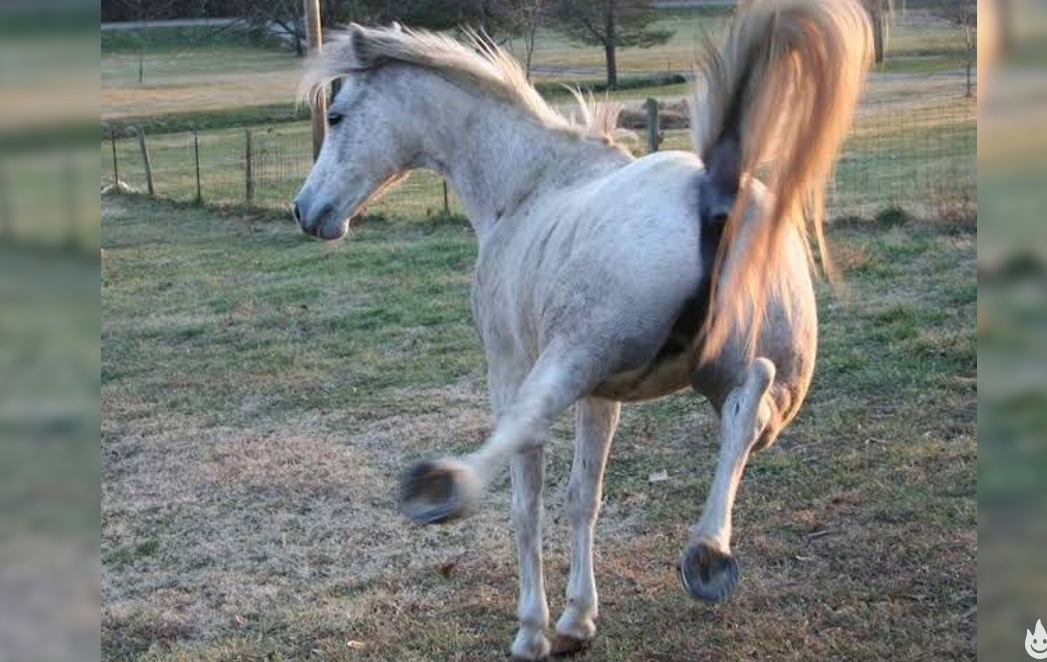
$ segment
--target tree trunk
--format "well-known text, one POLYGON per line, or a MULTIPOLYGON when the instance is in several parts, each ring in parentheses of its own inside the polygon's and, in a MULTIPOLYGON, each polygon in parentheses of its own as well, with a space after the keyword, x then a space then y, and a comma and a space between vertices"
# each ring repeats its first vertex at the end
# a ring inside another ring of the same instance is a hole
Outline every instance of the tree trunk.
POLYGON ((615 0, 606 0, 604 22, 604 44, 607 75, 607 89, 612 90, 617 89, 618 82, 616 56, 616 45, 615 0))
POLYGON ((535 41, 536 21, 531 24, 531 25, 525 39, 526 54, 525 59, 525 74, 528 81, 531 81, 531 70, 535 45, 535 41))
POLYGON ((965 17, 964 32, 967 47, 965 60, 966 72, 966 92, 965 96, 969 98, 973 96, 972 71, 972 61, 976 56, 976 46, 975 37, 969 23, 969 17, 965 17))
POLYGON ((138 38, 139 43, 138 62, 138 83, 141 84, 144 82, 144 73, 145 39, 145 28, 144 24, 145 18, 145 12, 142 0, 139 0, 137 4, 137 14, 139 23, 138 38))
POLYGON ((873 34, 874 50, 874 60, 876 64, 882 64, 884 61, 884 22, 882 0, 872 0, 869 9, 873 34))
POLYGON ((998 0, 997 7, 997 16, 998 42, 999 52, 1005 54, 1010 52, 1013 43, 1014 23, 1014 14, 1013 10, 1014 6, 1012 0, 998 0))

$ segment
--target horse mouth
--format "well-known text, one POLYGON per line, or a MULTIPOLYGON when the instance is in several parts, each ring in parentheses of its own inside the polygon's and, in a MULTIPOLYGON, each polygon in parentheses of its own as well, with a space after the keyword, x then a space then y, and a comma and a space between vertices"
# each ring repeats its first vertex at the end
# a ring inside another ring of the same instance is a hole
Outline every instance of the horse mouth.
POLYGON ((326 241, 333 241, 341 238, 347 233, 350 219, 346 217, 338 219, 333 215, 329 215, 325 219, 314 225, 308 226, 302 222, 300 225, 302 231, 309 236, 326 241))
POLYGON ((328 221, 321 224, 316 228, 316 232, 313 236, 326 241, 333 241, 341 238, 347 233, 349 222, 349 218, 344 218, 338 221, 328 221))

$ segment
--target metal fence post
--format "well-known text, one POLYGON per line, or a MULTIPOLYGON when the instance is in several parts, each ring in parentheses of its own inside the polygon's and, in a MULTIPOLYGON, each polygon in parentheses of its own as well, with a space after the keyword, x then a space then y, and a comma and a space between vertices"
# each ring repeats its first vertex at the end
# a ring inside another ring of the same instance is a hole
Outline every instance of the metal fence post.
POLYGON ((252 208, 254 201, 254 186, 252 162, 252 132, 248 128, 245 132, 245 191, 246 205, 252 208))
POLYGON ((147 188, 149 196, 154 196, 155 192, 150 160, 146 142, 146 137, 143 129, 138 128, 137 133, 141 153, 147 182, 147 188))
POLYGON ((120 193, 120 183, 117 152, 116 147, 116 133, 115 128, 110 131, 110 135, 112 152, 112 159, 114 183, 114 193, 120 193))
POLYGON ((652 98, 648 98, 645 103, 647 115, 647 144, 649 153, 657 151, 659 143, 659 124, 658 103, 656 99, 652 98))
POLYGON ((198 134, 195 128, 192 132, 193 138, 194 159, 195 167, 195 175, 196 189, 195 204, 202 204, 203 200, 202 195, 199 147, 198 134))

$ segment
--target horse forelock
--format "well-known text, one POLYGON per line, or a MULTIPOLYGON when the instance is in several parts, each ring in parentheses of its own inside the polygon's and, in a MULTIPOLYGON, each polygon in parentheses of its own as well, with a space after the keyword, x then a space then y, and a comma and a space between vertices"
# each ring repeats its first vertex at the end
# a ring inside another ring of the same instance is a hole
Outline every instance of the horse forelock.
POLYGON ((372 71, 387 63, 396 62, 412 65, 432 71, 464 88, 515 106, 549 128, 573 131, 581 136, 612 142, 621 133, 616 127, 621 104, 587 98, 576 89, 569 89, 579 106, 580 121, 565 116, 548 104, 536 90, 515 58, 488 39, 473 31, 465 32, 465 44, 444 34, 399 27, 364 27, 355 24, 344 30, 328 32, 323 51, 309 60, 299 88, 299 99, 313 103, 318 92, 331 81, 351 75, 372 71))

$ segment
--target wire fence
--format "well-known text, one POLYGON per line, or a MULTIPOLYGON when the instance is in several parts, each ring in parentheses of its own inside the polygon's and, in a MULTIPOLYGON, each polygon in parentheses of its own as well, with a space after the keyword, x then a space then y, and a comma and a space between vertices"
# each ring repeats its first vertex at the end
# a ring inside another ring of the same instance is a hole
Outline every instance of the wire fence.
MULTIPOLYGON (((871 217, 888 208, 899 208, 915 216, 936 217, 973 214, 976 210, 976 125, 974 101, 965 97, 901 103, 865 103, 860 108, 852 134, 844 148, 828 196, 828 217, 871 217)), ((311 136, 308 123, 145 136, 112 137, 101 144, 102 185, 120 180, 128 189, 176 201, 228 206, 242 206, 279 213, 285 211, 311 168, 311 136)), ((437 174, 420 170, 369 207, 367 212, 405 221, 419 221, 441 214, 464 214, 464 209, 453 191, 437 174)), ((640 131, 628 146, 637 156, 654 149, 691 149, 689 131, 684 128, 652 132, 640 131), (655 146, 642 138, 649 133, 657 137, 655 146)))

